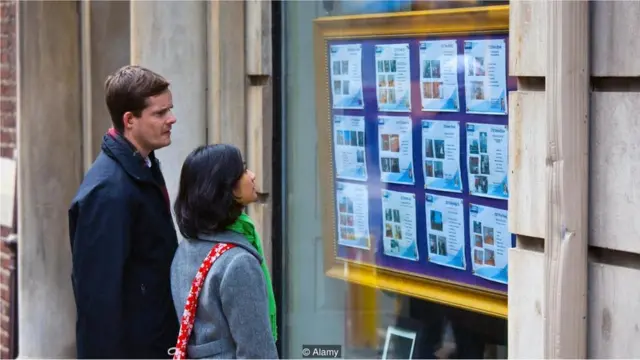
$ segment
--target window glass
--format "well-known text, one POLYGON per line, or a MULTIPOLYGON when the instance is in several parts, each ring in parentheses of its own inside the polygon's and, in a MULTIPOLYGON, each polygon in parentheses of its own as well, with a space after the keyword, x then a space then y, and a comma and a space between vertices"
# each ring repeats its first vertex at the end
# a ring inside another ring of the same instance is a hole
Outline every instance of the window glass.
MULTIPOLYGON (((506 317, 488 313, 481 300, 506 295, 506 284, 501 282, 499 270, 507 268, 503 254, 512 244, 512 236, 504 232, 509 189, 500 186, 500 174, 507 168, 506 129, 506 92, 516 86, 507 76, 507 35, 464 33, 439 37, 400 35, 407 23, 392 20, 394 15, 431 10, 504 5, 505 1, 388 1, 286 1, 282 3, 283 111, 286 193, 284 234, 285 294, 283 301, 283 358, 300 358, 305 345, 340 345, 344 358, 506 358, 506 317), (322 56, 315 54, 319 18, 333 34, 322 56), (363 17, 370 17, 370 28, 396 36, 377 36, 364 33, 354 38, 352 33, 361 26, 363 17), (442 49, 432 53, 420 47, 421 41, 437 40, 442 49), (336 254, 367 266, 352 267, 334 259, 336 254), (324 80, 317 80, 318 61, 326 64, 324 80), (318 113, 326 114, 326 128, 318 123, 318 113), (337 55, 329 54, 331 44, 340 45, 337 55), (414 194, 413 201, 405 202, 405 194, 414 194), (448 53, 444 47, 454 44, 455 50, 448 53), (476 293, 489 294, 476 302, 476 293), (483 51, 472 50, 474 40, 483 51), (334 26, 331 19, 344 19, 334 26), (336 116, 343 120, 337 125, 336 116)), ((478 17, 453 14, 461 22, 480 21, 478 17)))

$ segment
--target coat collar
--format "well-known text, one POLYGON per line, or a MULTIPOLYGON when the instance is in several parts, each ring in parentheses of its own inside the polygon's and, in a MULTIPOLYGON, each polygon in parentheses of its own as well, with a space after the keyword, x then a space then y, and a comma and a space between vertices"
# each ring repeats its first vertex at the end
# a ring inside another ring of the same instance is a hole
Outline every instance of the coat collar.
MULTIPOLYGON (((112 128, 103 137, 103 142, 101 148, 107 155, 117 161, 121 166, 130 176, 139 181, 148 182, 154 182, 153 175, 146 163, 144 159, 133 145, 121 135, 112 128)), ((159 166, 158 161, 152 151, 149 156, 152 166, 159 166)))
POLYGON ((220 233, 212 234, 199 234, 197 239, 202 241, 206 241, 216 243, 227 243, 236 245, 243 248, 249 252, 255 257, 257 258, 260 263, 262 263, 263 259, 262 257, 251 243, 242 235, 238 233, 231 231, 225 231, 220 233))

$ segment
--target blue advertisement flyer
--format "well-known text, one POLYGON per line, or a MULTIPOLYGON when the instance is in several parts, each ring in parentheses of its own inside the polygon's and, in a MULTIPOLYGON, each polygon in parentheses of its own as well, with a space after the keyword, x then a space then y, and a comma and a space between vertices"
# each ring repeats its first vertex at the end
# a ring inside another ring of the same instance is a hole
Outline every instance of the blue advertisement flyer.
POLYGON ((420 77, 421 101, 423 111, 456 112, 460 109, 459 101, 458 80, 458 65, 457 40, 435 40, 433 41, 421 41, 419 45, 420 77))
POLYGON ((378 116, 379 150, 379 163, 381 171, 381 179, 383 182, 392 183, 413 185, 415 180, 413 164, 412 123, 409 117, 378 116))
POLYGON ((336 182, 336 189, 338 226, 338 243, 345 246, 365 249, 369 249, 370 245, 369 216, 368 202, 369 202, 368 190, 365 184, 355 184, 343 182, 336 182))
POLYGON ((465 234, 464 207, 462 199, 426 194, 426 219, 428 239, 428 261, 445 266, 464 270, 466 268, 465 253, 465 234))
POLYGON ((508 283, 508 254, 512 241, 512 237, 508 230, 507 211, 500 209, 474 204, 469 204, 470 238, 470 247, 472 251, 471 255, 473 260, 472 271, 474 275, 484 278, 488 280, 506 284, 508 283))
POLYGON ((489 124, 467 123, 467 147, 469 191, 471 195, 500 199, 508 199, 509 195, 508 186, 508 129, 507 125, 495 125, 489 124))
POLYGON ((399 192, 387 190, 382 190, 383 230, 383 246, 385 255, 416 261, 419 259, 417 243, 416 218, 416 199, 415 194, 399 192))
POLYGON ((388 44, 375 46, 376 76, 376 89, 378 108, 379 111, 399 112, 409 112, 411 109, 411 89, 410 66, 410 56, 409 43, 404 44, 388 44))
POLYGON ((330 65, 331 83, 333 99, 333 108, 338 109, 364 109, 363 92, 362 69, 362 44, 342 44, 340 45, 332 45, 330 52, 330 65))
POLYGON ((423 168, 425 188, 435 190, 460 193, 462 192, 462 184, 460 160, 460 125, 458 121, 444 121, 422 120, 422 150, 423 168))
POLYGON ((506 41, 502 39, 492 39, 490 40, 465 40, 464 45, 466 102, 466 112, 472 114, 492 114, 502 115, 507 114, 508 106, 506 63, 506 41))
POLYGON ((343 179, 366 181, 368 176, 367 176, 365 148, 365 120, 363 116, 348 116, 336 115, 334 118, 334 137, 334 158, 336 169, 336 177, 343 179))

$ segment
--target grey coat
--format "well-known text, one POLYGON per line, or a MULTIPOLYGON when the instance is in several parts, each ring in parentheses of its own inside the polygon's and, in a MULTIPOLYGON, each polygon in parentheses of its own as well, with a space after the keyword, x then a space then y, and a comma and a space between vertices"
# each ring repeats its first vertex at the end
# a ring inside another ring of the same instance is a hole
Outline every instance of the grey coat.
POLYGON ((278 355, 272 335, 268 312, 268 303, 265 279, 260 266, 262 258, 244 236, 229 231, 215 235, 203 235, 196 239, 189 239, 181 241, 175 254, 171 269, 171 289, 178 319, 181 319, 188 294, 193 280, 203 260, 214 245, 218 242, 231 243, 237 245, 218 258, 209 271, 200 293, 194 326, 187 348, 188 358, 204 358, 219 359, 244 358, 277 359, 278 355))

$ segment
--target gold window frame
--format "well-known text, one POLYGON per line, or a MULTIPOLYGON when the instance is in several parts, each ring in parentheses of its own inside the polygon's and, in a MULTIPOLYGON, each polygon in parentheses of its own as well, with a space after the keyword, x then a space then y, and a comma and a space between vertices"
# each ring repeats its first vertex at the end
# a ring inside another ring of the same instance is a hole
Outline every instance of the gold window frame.
MULTIPOLYGON (((353 283, 424 299, 506 319, 508 303, 506 293, 449 281, 445 279, 418 275, 337 257, 335 180, 333 171, 332 108, 330 101, 330 81, 328 67, 327 42, 333 40, 436 36, 492 34, 507 34, 509 29, 509 5, 462 8, 348 16, 324 17, 314 20, 313 29, 315 60, 316 100, 316 118, 318 134, 318 147, 323 236, 324 270, 327 276, 353 283)), ((368 253, 374 257, 373 245, 368 253)), ((375 239, 370 239, 370 243, 375 245, 375 239)))

